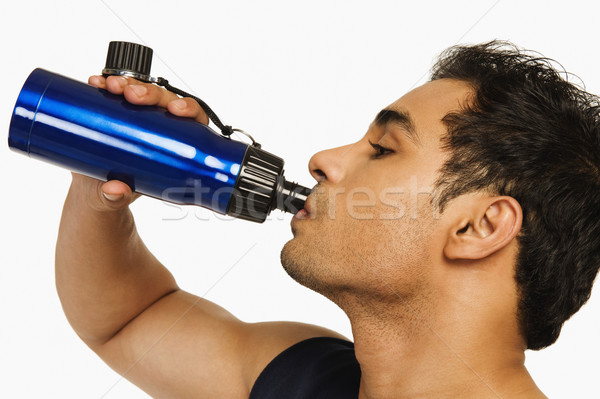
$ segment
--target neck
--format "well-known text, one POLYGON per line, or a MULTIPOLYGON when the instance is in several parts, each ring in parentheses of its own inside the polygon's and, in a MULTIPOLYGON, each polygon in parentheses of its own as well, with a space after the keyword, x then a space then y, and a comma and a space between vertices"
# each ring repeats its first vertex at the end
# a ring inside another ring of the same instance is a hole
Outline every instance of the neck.
POLYGON ((405 302, 381 305, 380 299, 370 304, 363 302, 358 306, 345 306, 345 311, 349 316, 352 324, 356 355, 362 370, 360 399, 381 398, 496 398, 500 397, 523 398, 543 398, 524 366, 524 354, 521 340, 510 334, 503 315, 493 315, 498 321, 497 325, 488 317, 480 317, 476 314, 467 315, 470 308, 463 306, 454 306, 448 303, 425 307, 405 302))

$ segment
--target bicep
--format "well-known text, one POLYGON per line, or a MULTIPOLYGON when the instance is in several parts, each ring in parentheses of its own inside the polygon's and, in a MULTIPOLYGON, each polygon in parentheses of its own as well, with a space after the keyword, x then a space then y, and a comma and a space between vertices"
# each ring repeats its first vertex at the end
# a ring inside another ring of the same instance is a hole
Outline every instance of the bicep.
POLYGON ((254 382, 260 373, 273 358, 290 346, 305 339, 318 336, 342 337, 334 332, 323 328, 306 324, 290 322, 244 323, 216 304, 183 291, 175 291, 154 304, 130 322, 113 338, 101 346, 92 348, 106 363, 127 379, 154 397, 184 398, 191 397, 208 397, 247 398, 254 382))
POLYGON ((154 397, 184 398, 189 397, 244 397, 244 386, 242 378, 242 368, 239 361, 244 324, 218 305, 183 291, 176 291, 161 299, 131 321, 109 341, 101 346, 92 348, 107 364, 124 377, 154 397))

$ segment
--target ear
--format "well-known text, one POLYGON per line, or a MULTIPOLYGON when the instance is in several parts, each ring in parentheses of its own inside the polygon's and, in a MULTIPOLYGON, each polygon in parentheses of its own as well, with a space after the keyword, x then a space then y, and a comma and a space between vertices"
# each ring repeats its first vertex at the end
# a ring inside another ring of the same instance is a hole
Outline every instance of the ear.
POLYGON ((513 198, 507 196, 489 197, 476 197, 466 208, 467 212, 458 217, 450 230, 444 250, 445 257, 452 260, 464 259, 473 260, 485 258, 507 246, 517 235, 521 229, 522 219, 522 210, 519 203, 513 198))

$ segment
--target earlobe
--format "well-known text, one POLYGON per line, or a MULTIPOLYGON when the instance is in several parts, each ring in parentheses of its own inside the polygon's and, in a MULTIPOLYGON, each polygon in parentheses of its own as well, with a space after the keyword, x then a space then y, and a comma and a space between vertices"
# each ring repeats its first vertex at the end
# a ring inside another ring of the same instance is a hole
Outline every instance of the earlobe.
POLYGON ((479 198, 473 201, 470 215, 457 220, 457 222, 449 232, 447 241, 444 250, 445 257, 450 260, 473 260, 482 259, 491 255, 502 249, 512 242, 519 232, 522 224, 522 210, 519 204, 514 198, 506 196, 479 198))

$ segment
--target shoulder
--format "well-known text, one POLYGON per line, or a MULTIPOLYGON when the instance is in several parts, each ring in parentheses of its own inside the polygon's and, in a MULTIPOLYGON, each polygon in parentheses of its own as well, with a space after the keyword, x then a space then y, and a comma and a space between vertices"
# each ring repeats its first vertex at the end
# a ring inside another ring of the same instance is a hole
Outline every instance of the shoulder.
POLYGON ((345 342, 349 342, 347 338, 337 332, 318 326, 309 324, 294 322, 261 322, 247 325, 245 337, 247 341, 245 347, 247 351, 244 357, 246 363, 243 368, 246 372, 245 379, 248 385, 251 390, 259 376, 271 361, 283 352, 297 344, 313 338, 329 338, 345 342))
POLYGON ((259 375, 250 392, 250 399, 271 399, 285 397, 289 399, 304 398, 318 399, 357 398, 359 389, 361 373, 359 364, 355 356, 353 343, 343 339, 328 337, 314 337, 299 342, 286 349, 273 359, 259 375))

